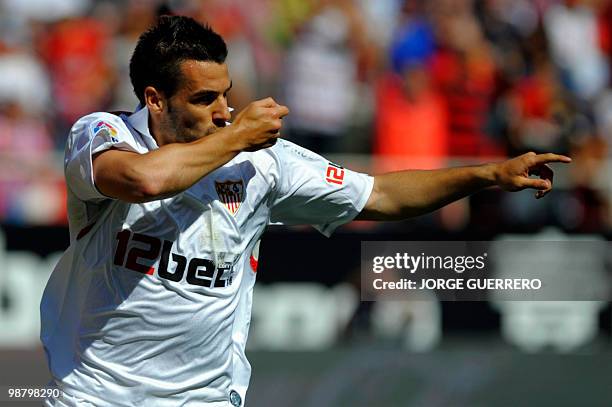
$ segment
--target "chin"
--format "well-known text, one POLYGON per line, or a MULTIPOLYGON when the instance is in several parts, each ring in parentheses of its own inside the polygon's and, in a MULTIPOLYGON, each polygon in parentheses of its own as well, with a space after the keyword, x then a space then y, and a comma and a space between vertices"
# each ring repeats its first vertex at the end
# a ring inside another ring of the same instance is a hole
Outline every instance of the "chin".
POLYGON ((219 128, 213 127, 214 128, 209 128, 201 132, 198 132, 189 134, 185 134, 180 138, 184 141, 183 142, 187 143, 199 140, 200 139, 214 133, 219 130, 219 128))

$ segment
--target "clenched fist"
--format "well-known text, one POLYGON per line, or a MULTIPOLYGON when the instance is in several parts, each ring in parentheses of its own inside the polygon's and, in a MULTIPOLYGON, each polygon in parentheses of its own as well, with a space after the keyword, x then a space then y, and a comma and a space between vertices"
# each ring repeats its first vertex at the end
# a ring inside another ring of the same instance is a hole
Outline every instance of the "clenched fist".
POLYGON ((271 98, 265 98, 251 103, 237 115, 231 126, 237 133, 242 151, 254 151, 274 145, 277 139, 280 135, 280 130, 282 126, 282 118, 289 113, 289 109, 285 106, 278 104, 271 98))
POLYGON ((498 164, 496 166, 495 174, 496 182, 501 188, 507 191, 518 191, 528 188, 537 189, 535 196, 538 199, 544 196, 552 189, 553 179, 553 170, 546 164, 555 162, 568 163, 572 162, 570 157, 550 153, 544 154, 537 154, 530 152, 498 164), (540 178, 530 178, 531 174, 540 178))

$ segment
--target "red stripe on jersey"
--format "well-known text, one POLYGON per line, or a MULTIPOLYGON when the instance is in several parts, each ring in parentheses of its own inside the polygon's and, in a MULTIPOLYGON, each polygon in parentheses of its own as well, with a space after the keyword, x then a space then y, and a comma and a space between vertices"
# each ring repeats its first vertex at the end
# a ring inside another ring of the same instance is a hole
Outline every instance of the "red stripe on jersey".
POLYGON ((256 273, 257 272, 258 264, 258 260, 252 255, 251 254, 250 261, 250 265, 253 271, 254 272, 256 273))

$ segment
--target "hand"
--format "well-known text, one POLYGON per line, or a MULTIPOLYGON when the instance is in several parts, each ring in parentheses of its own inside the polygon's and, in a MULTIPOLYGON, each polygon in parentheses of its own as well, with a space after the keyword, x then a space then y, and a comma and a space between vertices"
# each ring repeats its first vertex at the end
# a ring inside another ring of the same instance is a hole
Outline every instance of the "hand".
POLYGON ((546 164, 554 162, 570 163, 572 159, 566 156, 549 153, 545 154, 537 154, 530 152, 506 161, 497 165, 495 173, 496 183, 503 189, 507 191, 519 191, 528 188, 538 189, 535 195, 537 199, 544 197, 552 188, 553 180, 553 170, 546 164), (539 176, 539 179, 535 178, 530 178, 531 175, 539 176))
POLYGON ((254 151, 272 146, 276 143, 277 139, 280 135, 280 130, 282 126, 282 118, 289 113, 289 109, 285 106, 277 104, 271 97, 253 102, 238 114, 230 127, 236 132, 239 139, 240 146, 240 150, 245 151, 254 151))

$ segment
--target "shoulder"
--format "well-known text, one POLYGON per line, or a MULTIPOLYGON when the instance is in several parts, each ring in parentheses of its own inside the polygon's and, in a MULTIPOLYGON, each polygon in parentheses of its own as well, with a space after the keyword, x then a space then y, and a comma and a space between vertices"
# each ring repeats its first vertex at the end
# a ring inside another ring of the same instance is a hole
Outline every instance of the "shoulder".
POLYGON ((228 163, 224 167, 230 167, 245 161, 249 161, 253 166, 256 172, 260 173, 267 178, 271 177, 276 178, 284 174, 284 176, 291 175, 295 176, 304 175, 313 168, 317 168, 321 166, 323 162, 328 163, 325 159, 317 154, 294 143, 283 139, 278 139, 274 146, 252 152, 242 152, 228 163), (296 171, 301 174, 295 174, 296 171))
POLYGON ((310 161, 317 161, 321 159, 319 155, 290 141, 283 139, 278 139, 278 142, 267 150, 271 157, 277 160, 281 160, 281 164, 287 160, 310 161))
POLYGON ((320 161, 322 158, 317 154, 294 143, 284 139, 278 139, 274 146, 253 152, 243 152, 234 160, 249 160, 257 167, 264 171, 280 171, 281 167, 295 166, 295 165, 312 163, 320 161))
POLYGON ((67 149, 71 150, 75 147, 78 149, 95 136, 102 135, 111 138, 116 137, 120 134, 130 134, 129 129, 123 119, 123 118, 112 113, 106 112, 95 112, 79 118, 73 125, 68 136, 67 145, 67 149))
POLYGON ((120 131, 129 131, 125 123, 121 117, 111 113, 105 112, 95 112, 82 117, 75 122, 70 131, 70 135, 73 136, 87 132, 87 130, 91 130, 93 134, 103 130, 109 131, 111 134, 120 131))
POLYGON ((128 129, 123 119, 124 115, 119 116, 113 113, 105 112, 95 112, 84 116, 77 120, 73 126, 73 130, 76 127, 81 127, 87 125, 98 124, 101 126, 105 124, 109 126, 115 127, 120 127, 123 129, 128 129))

